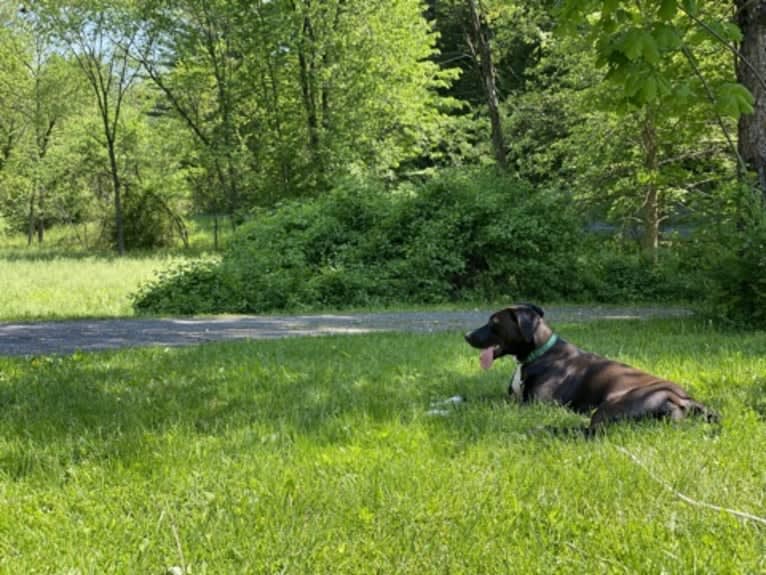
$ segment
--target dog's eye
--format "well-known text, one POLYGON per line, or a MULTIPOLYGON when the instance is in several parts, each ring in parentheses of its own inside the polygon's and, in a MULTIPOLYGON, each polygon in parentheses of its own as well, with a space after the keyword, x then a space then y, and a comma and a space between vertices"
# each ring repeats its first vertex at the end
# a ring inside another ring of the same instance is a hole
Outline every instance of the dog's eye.
POLYGON ((496 316, 493 316, 491 319, 491 323, 495 325, 499 324, 500 323, 500 319, 496 316))

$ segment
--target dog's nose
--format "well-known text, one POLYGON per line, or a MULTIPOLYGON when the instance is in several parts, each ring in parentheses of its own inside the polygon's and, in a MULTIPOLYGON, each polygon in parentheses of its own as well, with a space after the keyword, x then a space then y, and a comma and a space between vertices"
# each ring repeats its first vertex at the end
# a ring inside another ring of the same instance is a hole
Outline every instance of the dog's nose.
POLYGON ((472 333, 474 332, 469 331, 464 334, 464 338, 466 341, 466 342, 470 343, 471 341, 472 333))

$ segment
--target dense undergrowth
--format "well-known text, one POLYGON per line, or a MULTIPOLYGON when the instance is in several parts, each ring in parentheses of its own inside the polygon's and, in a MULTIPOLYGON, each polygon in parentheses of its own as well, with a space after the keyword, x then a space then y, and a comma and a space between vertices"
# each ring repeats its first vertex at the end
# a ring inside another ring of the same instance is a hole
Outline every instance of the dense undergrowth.
POLYGON ((144 313, 185 313, 246 312, 401 303, 433 303, 486 300, 587 301, 623 303, 641 301, 694 301, 702 291, 697 262, 689 263, 678 250, 660 249, 657 262, 649 262, 632 246, 588 234, 584 218, 574 210, 572 199, 560 191, 535 189, 520 180, 484 172, 446 172, 421 184, 412 184, 388 191, 370 183, 350 182, 317 199, 283 204, 274 210, 260 212, 236 233, 220 261, 192 261, 164 272, 135 294, 135 310, 144 313))

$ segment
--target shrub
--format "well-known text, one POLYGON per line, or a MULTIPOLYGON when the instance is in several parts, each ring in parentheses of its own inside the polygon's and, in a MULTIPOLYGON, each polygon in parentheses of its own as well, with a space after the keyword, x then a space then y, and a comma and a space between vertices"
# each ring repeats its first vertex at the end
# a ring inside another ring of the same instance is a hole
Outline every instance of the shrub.
POLYGON ((157 277, 141 287, 138 292, 132 295, 133 306, 136 311, 144 313, 163 313, 200 314, 220 312, 228 308, 236 300, 230 286, 226 281, 218 262, 207 260, 200 260, 193 262, 185 262, 160 273, 157 277))
MULTIPOLYGON (((157 193, 151 190, 135 187, 131 188, 125 187, 130 192, 123 195, 122 208, 123 230, 125 244, 128 250, 147 250, 171 246, 176 242, 178 218, 166 201, 157 193)), ((110 208, 102 214, 103 241, 111 247, 117 247, 117 232, 113 209, 110 208)))
POLYGON ((766 216, 758 201, 756 206, 748 216, 734 223, 722 223, 703 236, 696 246, 696 259, 705 271, 705 284, 704 310, 711 316, 737 326, 766 328, 766 216))
POLYGON ((204 312, 258 312, 305 307, 366 305, 374 303, 452 301, 465 298, 572 298, 581 290, 575 256, 581 241, 581 228, 565 194, 535 190, 521 181, 492 173, 447 171, 428 181, 388 191, 368 182, 343 182, 327 195, 311 201, 285 203, 272 211, 260 211, 234 235, 220 264, 194 266, 176 270, 156 280, 135 297, 136 310, 160 313, 187 313, 197 305, 204 312))
POLYGON ((689 265, 679 253, 678 249, 662 248, 658 251, 656 263, 649 261, 639 253, 638 246, 628 246, 611 241, 602 241, 593 242, 579 255, 579 278, 582 284, 582 297, 588 300, 609 303, 643 302, 652 301, 686 301, 698 299, 702 293, 699 270, 693 265, 689 265))

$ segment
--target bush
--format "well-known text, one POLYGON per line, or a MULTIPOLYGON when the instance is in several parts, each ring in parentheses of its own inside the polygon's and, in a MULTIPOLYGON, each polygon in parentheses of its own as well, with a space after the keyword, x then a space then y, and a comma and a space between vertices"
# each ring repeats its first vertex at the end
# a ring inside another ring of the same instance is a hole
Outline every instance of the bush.
POLYGON ((237 231, 219 265, 200 264, 174 271, 148 285, 135 297, 136 310, 159 313, 248 312, 327 306, 337 307, 383 303, 456 301, 464 298, 551 299, 576 297, 583 288, 578 279, 576 254, 582 239, 581 227, 565 194, 533 190, 523 182, 491 173, 447 171, 422 184, 402 186, 391 193, 367 182, 345 182, 326 195, 312 201, 287 203, 271 211, 262 211, 237 231))
MULTIPOLYGON (((135 187, 123 195, 122 208, 123 230, 125 245, 128 250, 147 250, 171 246, 175 243, 177 235, 177 223, 179 219, 173 213, 169 205, 159 194, 147 189, 142 189, 135 187)), ((112 205, 108 210, 102 214, 103 240, 111 247, 117 247, 117 232, 112 205)))
POLYGON ((582 284, 582 294, 585 299, 605 303, 615 303, 661 301, 688 301, 698 299, 702 292, 699 270, 688 264, 680 255, 678 249, 662 248, 658 251, 656 263, 649 261, 639 253, 637 246, 631 251, 629 247, 612 241, 598 241, 587 247, 579 257, 579 277, 582 284))
POLYGON ((229 284, 221 272, 219 262, 208 260, 182 263, 166 271, 159 273, 157 277, 141 287, 137 293, 132 295, 134 310, 146 313, 164 313, 197 314, 214 313, 222 311, 222 303, 233 301, 234 295, 229 284))
POLYGON ((733 224, 722 224, 701 238, 696 246, 698 263, 705 271, 705 284, 704 310, 711 316, 740 327, 751 327, 766 328, 766 217, 759 201, 749 216, 733 224))

